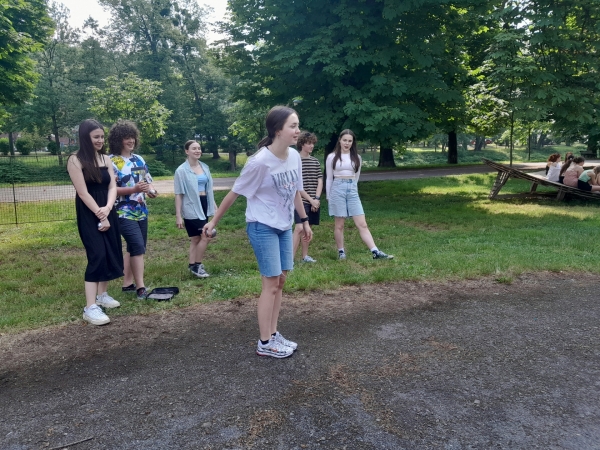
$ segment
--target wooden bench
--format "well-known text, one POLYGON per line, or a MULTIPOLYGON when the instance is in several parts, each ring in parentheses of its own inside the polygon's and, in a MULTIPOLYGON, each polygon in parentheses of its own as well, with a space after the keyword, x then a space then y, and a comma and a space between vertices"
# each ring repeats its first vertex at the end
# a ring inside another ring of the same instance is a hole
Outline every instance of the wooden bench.
POLYGON ((567 194, 591 199, 600 200, 600 193, 593 193, 559 183, 547 180, 545 176, 524 172, 503 164, 483 158, 484 163, 498 171, 496 179, 489 195, 489 199, 519 197, 526 197, 555 196, 556 200, 563 200, 567 194), (509 178, 523 179, 531 183, 529 192, 518 194, 508 194, 498 195, 500 191, 509 178), (555 188, 558 192, 546 192, 548 193, 536 192, 539 185, 555 188))

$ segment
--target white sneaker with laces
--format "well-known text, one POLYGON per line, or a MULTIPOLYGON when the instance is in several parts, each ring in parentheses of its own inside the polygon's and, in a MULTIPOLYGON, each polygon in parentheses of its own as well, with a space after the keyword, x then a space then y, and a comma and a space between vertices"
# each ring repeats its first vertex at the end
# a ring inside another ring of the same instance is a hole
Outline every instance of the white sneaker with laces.
POLYGON ((268 356, 276 358, 285 358, 291 356, 295 352, 291 348, 280 343, 276 341, 274 337, 271 337, 267 344, 262 344, 260 340, 258 341, 256 353, 260 356, 268 356))
POLYGON ((297 343, 286 339, 277 331, 273 337, 275 341, 286 346, 290 348, 294 351, 296 351, 298 347, 297 343))
POLYGON ((316 263, 317 261, 311 257, 307 255, 302 260, 302 262, 307 263, 316 263))
POLYGON ((110 321, 109 317, 106 315, 98 305, 94 304, 94 305, 84 308, 83 319, 90 323, 94 325, 103 325, 109 323, 110 321))
POLYGON ((120 303, 113 298, 106 292, 96 296, 96 304, 103 307, 108 308, 115 308, 120 306, 120 303))

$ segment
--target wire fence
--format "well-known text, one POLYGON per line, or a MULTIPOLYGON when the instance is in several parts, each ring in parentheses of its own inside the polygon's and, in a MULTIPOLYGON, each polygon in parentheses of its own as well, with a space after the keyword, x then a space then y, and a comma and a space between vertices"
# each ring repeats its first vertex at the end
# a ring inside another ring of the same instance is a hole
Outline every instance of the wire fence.
POLYGON ((19 224, 41 222, 70 220, 75 219, 75 190, 72 185, 66 169, 67 155, 52 155, 45 153, 35 153, 31 155, 0 156, 0 225, 19 224))

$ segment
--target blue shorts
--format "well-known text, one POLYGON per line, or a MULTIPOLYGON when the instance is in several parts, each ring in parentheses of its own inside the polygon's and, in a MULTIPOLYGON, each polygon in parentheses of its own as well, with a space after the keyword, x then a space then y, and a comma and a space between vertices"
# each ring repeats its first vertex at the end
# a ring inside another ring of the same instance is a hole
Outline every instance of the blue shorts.
POLYGON ((126 250, 132 257, 142 255, 146 252, 148 220, 142 220, 138 221, 124 218, 119 218, 120 231, 127 244, 126 246, 126 250))
POLYGON ((247 225, 247 233, 257 259, 261 275, 267 277, 272 277, 281 275, 283 271, 293 270, 293 233, 291 228, 285 231, 279 230, 258 222, 249 222, 247 225))
POLYGON ((336 217, 350 217, 364 215, 364 212, 358 193, 356 180, 352 179, 346 179, 334 178, 331 188, 328 201, 329 209, 329 215, 336 217))

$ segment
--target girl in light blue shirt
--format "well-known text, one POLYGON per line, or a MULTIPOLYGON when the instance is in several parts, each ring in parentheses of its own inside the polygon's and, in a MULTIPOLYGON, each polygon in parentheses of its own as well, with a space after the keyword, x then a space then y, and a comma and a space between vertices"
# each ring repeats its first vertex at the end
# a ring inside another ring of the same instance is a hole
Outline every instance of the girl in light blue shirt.
POLYGON ((193 140, 185 142, 184 148, 187 158, 185 162, 179 166, 175 173, 174 184, 176 216, 176 226, 181 229, 185 228, 190 238, 189 257, 189 269, 192 274, 200 278, 205 278, 209 276, 202 262, 208 244, 212 238, 201 232, 208 221, 208 217, 213 216, 216 208, 213 190, 213 182, 208 166, 199 160, 202 154, 200 144, 193 140))

